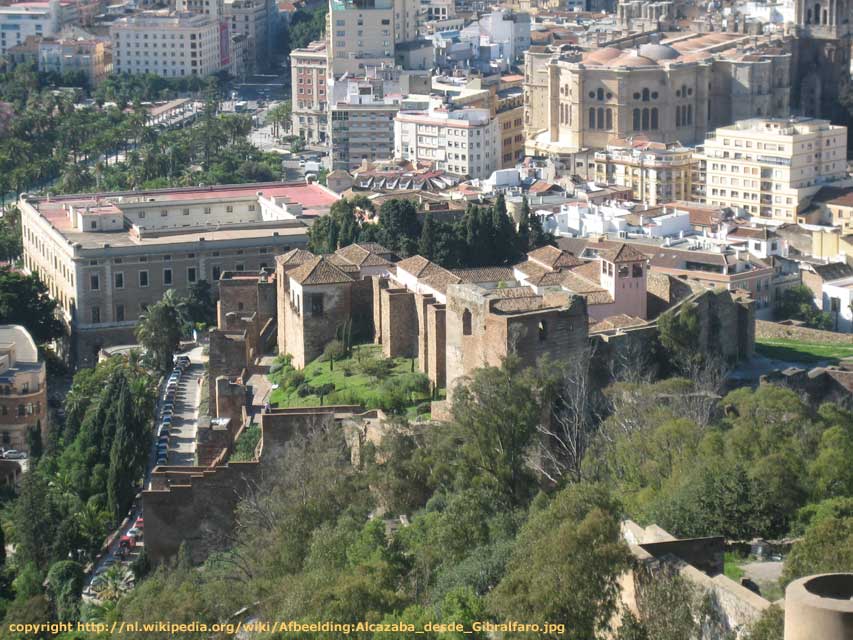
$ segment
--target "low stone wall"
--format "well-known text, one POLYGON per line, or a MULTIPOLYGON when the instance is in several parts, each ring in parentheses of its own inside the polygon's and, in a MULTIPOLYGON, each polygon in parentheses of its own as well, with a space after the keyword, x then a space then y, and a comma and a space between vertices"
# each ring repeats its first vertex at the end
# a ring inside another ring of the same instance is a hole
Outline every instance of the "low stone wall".
POLYGON ((853 334, 840 333, 815 329, 799 326, 782 324, 763 320, 756 320, 756 339, 775 340, 781 339, 820 344, 853 344, 853 334))

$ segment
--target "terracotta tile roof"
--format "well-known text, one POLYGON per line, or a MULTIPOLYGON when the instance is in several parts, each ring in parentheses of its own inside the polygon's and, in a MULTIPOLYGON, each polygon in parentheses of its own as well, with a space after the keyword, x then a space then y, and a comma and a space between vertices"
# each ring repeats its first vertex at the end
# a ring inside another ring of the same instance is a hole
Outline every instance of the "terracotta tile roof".
POLYGON ((336 266, 328 258, 321 256, 313 258, 294 269, 289 274, 290 278, 302 285, 310 285, 333 284, 352 282, 353 278, 348 275, 342 270, 336 266))
POLYGON ((616 315, 607 317, 589 327, 589 332, 603 331, 634 326, 644 325, 646 321, 641 318, 632 316, 625 314, 618 314, 616 315))
POLYGON ((513 270, 511 267, 483 267, 481 268, 455 269, 451 272, 460 278, 462 282, 477 283, 515 282, 513 270))
POLYGON ((297 266, 315 257, 312 252, 303 249, 295 248, 283 254, 276 256, 275 260, 279 264, 293 266, 297 266))
POLYGON ((351 264, 359 267, 380 266, 390 266, 390 262, 381 256, 380 252, 387 255, 391 255, 389 251, 377 243, 367 243, 363 245, 354 244, 338 249, 334 254, 351 264), (373 251, 374 246, 379 251, 373 251))
POLYGON ((549 308, 545 304, 541 296, 532 296, 513 298, 507 298, 496 301, 489 307, 493 312, 504 313, 521 313, 549 308))
POLYGON ((547 273, 551 273, 551 271, 537 262, 530 260, 518 264, 513 267, 526 276, 526 279, 532 281, 533 279, 540 278, 547 273))
POLYGON ((416 277, 419 277, 423 271, 429 267, 432 263, 424 257, 419 255, 415 255, 405 259, 397 263, 397 267, 416 277))
POLYGON ((552 270, 558 269, 564 267, 575 267, 584 263, 575 256, 568 252, 553 246, 548 245, 534 250, 528 253, 528 260, 532 260, 541 265, 552 270))
POLYGON ((601 265, 600 261, 594 260, 574 269, 566 271, 562 274, 561 286, 568 291, 585 296, 588 305, 605 304, 611 304, 613 300, 608 291, 600 287, 600 275, 601 265))
POLYGON ((606 249, 599 252, 599 256, 606 260, 613 263, 632 262, 647 259, 646 255, 642 253, 630 245, 623 243, 619 247, 612 249, 606 249))

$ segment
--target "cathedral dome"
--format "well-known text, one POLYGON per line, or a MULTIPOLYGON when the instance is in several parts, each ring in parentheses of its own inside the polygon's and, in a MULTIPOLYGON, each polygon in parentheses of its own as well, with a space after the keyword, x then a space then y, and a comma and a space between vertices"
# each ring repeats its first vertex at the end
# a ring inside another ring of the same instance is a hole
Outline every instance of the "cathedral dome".
POLYGON ((639 51, 640 55, 656 61, 671 60, 679 57, 680 53, 675 49, 670 46, 661 44, 648 43, 640 46, 639 51))

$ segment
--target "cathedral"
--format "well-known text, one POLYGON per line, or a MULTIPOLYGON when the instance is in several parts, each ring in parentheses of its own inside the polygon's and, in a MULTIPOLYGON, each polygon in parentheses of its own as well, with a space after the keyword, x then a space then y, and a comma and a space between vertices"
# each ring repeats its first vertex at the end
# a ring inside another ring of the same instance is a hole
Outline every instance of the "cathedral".
POLYGON ((793 87, 792 104, 794 112, 801 115, 825 118, 839 124, 847 124, 849 116, 838 99, 845 92, 850 82, 850 56, 851 46, 850 9, 846 0, 826 0, 819 2, 796 0, 796 38, 793 50, 795 75, 793 87))

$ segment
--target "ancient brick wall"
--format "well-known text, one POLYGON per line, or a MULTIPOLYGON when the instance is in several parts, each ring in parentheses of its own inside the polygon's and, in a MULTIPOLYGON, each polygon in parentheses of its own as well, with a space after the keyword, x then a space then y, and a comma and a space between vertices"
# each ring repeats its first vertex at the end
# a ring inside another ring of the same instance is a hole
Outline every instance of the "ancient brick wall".
POLYGON ((352 306, 351 283, 314 285, 299 288, 297 298, 299 304, 288 302, 285 312, 286 351, 292 358, 292 365, 299 370, 322 354, 325 347, 330 341, 335 339, 339 329, 350 319, 352 306), (322 296, 322 313, 315 315, 312 310, 312 297, 316 295, 322 296))
POLYGON ((277 471, 277 466, 287 442, 297 433, 304 433, 313 428, 327 426, 338 417, 345 417, 361 409, 353 406, 329 406, 331 407, 278 410, 261 416, 262 437, 259 460, 247 462, 230 462, 225 465, 212 468, 190 467, 158 467, 152 475, 152 487, 142 492, 142 497, 146 523, 145 547, 150 560, 156 564, 176 556, 181 545, 185 543, 193 563, 202 563, 212 551, 225 548, 231 544, 234 527, 235 508, 241 498, 256 490, 260 481, 277 471))
POLYGON ((556 361, 566 361, 583 350, 588 343, 588 326, 584 299, 576 296, 568 309, 553 309, 517 316, 508 317, 507 322, 509 339, 507 345, 521 360, 524 365, 533 366, 540 358, 547 356, 556 361))
POLYGON ((445 325, 446 319, 446 305, 432 304, 427 309, 427 325, 428 343, 435 346, 427 354, 427 374, 431 382, 437 387, 441 388, 446 386, 446 329, 445 325))
POLYGON ((218 281, 219 291, 219 299, 217 303, 217 327, 226 329, 226 315, 233 312, 239 316, 248 317, 257 311, 258 303, 258 285, 257 278, 229 278, 227 274, 218 281))
POLYGON ((445 319, 446 341, 446 385, 449 395, 462 376, 485 363, 484 352, 485 319, 487 314, 482 297, 465 288, 453 286, 448 288, 445 319), (470 321, 466 321, 466 313, 470 315, 470 321))
POLYGON ((417 294, 415 297, 415 308, 417 324, 417 349, 418 367, 419 371, 426 374, 428 371, 428 363, 431 352, 439 348, 444 348, 443 344, 440 345, 430 341, 430 337, 427 328, 427 316, 429 307, 436 302, 435 298, 430 295, 417 294))
POLYGON ((242 413, 247 401, 247 390, 246 385, 229 379, 228 377, 220 376, 215 380, 216 399, 214 416, 220 418, 230 418, 235 425, 239 425, 242 419, 242 413))
POLYGON ((351 314, 353 338, 360 342, 374 339, 374 283, 372 277, 354 281, 351 288, 352 306, 351 314))
POLYGON ((784 339, 819 344, 853 344, 853 334, 849 334, 826 331, 804 327, 760 320, 755 320, 755 326, 756 336, 761 339, 774 340, 784 339))
POLYGON ((379 345, 382 341, 382 320, 383 316, 382 307, 382 297, 381 292, 388 288, 389 282, 387 278, 376 276, 371 276, 372 294, 372 301, 373 307, 372 312, 373 316, 374 336, 374 343, 379 345))
POLYGON ((285 271, 283 265, 276 263, 276 277, 275 281, 276 293, 277 338, 278 353, 283 354, 287 353, 287 333, 285 328, 286 318, 286 310, 289 305, 289 280, 285 275, 285 271))
POLYGON ((234 378, 240 375, 249 363, 248 354, 248 348, 245 331, 231 331, 212 329, 209 333, 209 354, 208 369, 209 415, 216 415, 216 380, 221 376, 228 378, 234 378))
POLYGON ((385 357, 415 357, 417 353, 417 314, 415 306, 415 294, 405 289, 386 289, 381 292, 382 332, 383 353, 385 357))
POLYGON ((270 277, 265 280, 259 280, 257 283, 257 301, 256 308, 258 315, 258 322, 260 326, 264 326, 269 320, 277 318, 277 285, 274 278, 270 277))

